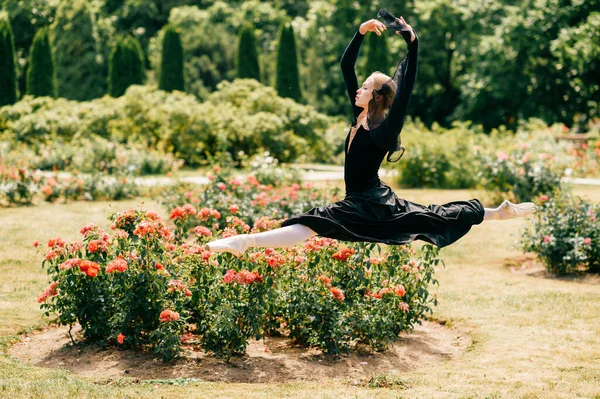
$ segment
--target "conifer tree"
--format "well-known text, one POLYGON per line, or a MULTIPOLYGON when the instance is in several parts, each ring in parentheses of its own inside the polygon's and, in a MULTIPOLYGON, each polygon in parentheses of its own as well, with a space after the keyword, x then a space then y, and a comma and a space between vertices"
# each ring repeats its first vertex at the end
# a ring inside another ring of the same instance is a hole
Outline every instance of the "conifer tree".
POLYGON ((375 33, 367 36, 367 47, 365 67, 364 72, 365 77, 369 76, 372 72, 379 71, 389 75, 390 66, 388 46, 386 37, 383 35, 378 37, 375 33))
POLYGON ((296 101, 301 101, 302 95, 300 90, 298 64, 295 40, 293 28, 288 22, 283 22, 280 27, 278 37, 276 75, 276 89, 279 96, 292 98, 296 101))
POLYGON ((251 78, 260 81, 260 75, 259 62, 257 53, 256 42, 254 34, 254 27, 250 24, 245 24, 241 29, 239 35, 238 50, 236 59, 237 75, 238 78, 251 78))
POLYGON ((58 96, 73 100, 84 101, 99 97, 106 93, 106 79, 102 68, 97 35, 93 16, 88 8, 86 0, 73 0, 71 1, 62 1, 56 13, 55 22, 51 25, 50 40, 53 50, 55 65, 58 96))
POLYGON ((177 28, 169 24, 165 30, 162 46, 162 55, 160 65, 160 70, 159 89, 167 91, 179 90, 184 91, 184 64, 183 48, 180 35, 177 28))
POLYGON ((56 81, 52 50, 50 44, 48 28, 45 27, 38 30, 35 35, 30 51, 29 58, 29 64, 26 79, 27 94, 35 96, 45 96, 56 97, 56 81))
POLYGON ((4 12, 0 12, 0 106, 9 105, 16 102, 18 95, 17 90, 16 63, 14 39, 8 13, 4 12))
POLYGON ((109 67, 109 72, 108 91, 111 96, 116 97, 122 96, 130 85, 143 83, 145 79, 144 60, 143 50, 138 40, 130 36, 128 36, 117 41, 110 54, 109 67))

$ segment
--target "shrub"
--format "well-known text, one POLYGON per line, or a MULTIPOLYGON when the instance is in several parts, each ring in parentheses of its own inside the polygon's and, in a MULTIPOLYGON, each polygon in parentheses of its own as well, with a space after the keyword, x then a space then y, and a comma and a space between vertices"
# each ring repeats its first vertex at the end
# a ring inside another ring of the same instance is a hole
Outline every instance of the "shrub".
POLYGON ((557 190, 550 196, 541 196, 539 200, 542 204, 541 209, 536 212, 536 217, 523 231, 520 243, 521 248, 525 251, 535 253, 549 271, 559 275, 583 271, 600 272, 600 229, 597 221, 600 216, 600 207, 596 204, 588 202, 579 197, 563 191, 557 190))
MULTIPOLYGON (((232 259, 230 254, 211 254, 202 245, 214 237, 238 234, 244 230, 238 218, 229 218, 223 230, 213 221, 222 219, 218 211, 186 204, 171 211, 174 227, 167 226, 156 213, 131 210, 110 215, 111 235, 94 225, 86 225, 80 230, 84 240, 66 243, 59 238, 49 241, 43 263, 50 276, 50 286, 37 298, 47 315, 55 315, 54 322, 70 326, 79 321, 87 339, 114 345, 152 349, 168 361, 179 354, 182 335, 197 336, 205 351, 226 358, 244 353, 249 339, 259 339, 267 334, 283 334, 306 346, 310 346, 332 354, 349 350, 358 342, 379 351, 397 339, 400 333, 410 331, 438 301, 429 295, 428 285, 438 283, 433 277, 433 267, 440 263, 437 248, 426 244, 419 253, 408 246, 391 247, 384 256, 375 256, 375 243, 354 243, 343 245, 333 239, 314 237, 302 245, 288 249, 253 249, 239 259, 232 259), (190 224, 196 226, 190 236, 190 224)), ((279 227, 280 221, 263 218, 253 226, 253 232, 279 227)))

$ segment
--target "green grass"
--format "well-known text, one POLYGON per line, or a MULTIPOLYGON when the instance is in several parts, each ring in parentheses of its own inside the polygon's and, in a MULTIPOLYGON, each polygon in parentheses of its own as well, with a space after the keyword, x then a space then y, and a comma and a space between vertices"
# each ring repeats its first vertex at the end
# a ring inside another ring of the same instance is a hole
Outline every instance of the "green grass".
MULTIPOLYGON (((388 381, 402 381, 389 388, 377 388, 377 382, 356 388, 335 380, 327 382, 297 382, 285 384, 252 384, 191 382, 187 385, 135 383, 127 379, 112 380, 80 378, 69 372, 28 366, 3 354, 0 358, 0 397, 20 398, 39 397, 59 398, 154 397, 183 398, 399 398, 551 398, 600 397, 600 286, 595 284, 530 276, 524 273, 512 273, 505 265, 507 259, 515 259, 522 255, 513 245, 525 220, 512 220, 501 222, 487 222, 474 227, 470 233, 453 245, 440 251, 447 267, 440 267, 436 274, 441 286, 435 289, 440 301, 433 317, 470 336, 474 342, 467 351, 455 358, 412 372, 387 376, 388 381)), ((80 202, 69 204, 47 204, 26 208, 0 209, 0 223, 3 239, 0 243, 0 348, 4 353, 9 345, 18 339, 20 333, 46 325, 35 299, 47 284, 46 271, 40 267, 42 255, 33 248, 32 242, 37 239, 43 244, 50 238, 61 237, 66 240, 79 239, 79 228, 90 221, 108 228, 107 214, 112 211, 134 208, 144 201, 144 209, 154 209, 166 216, 166 211, 151 200, 131 200, 120 202, 80 202)), ((472 191, 416 190, 396 189, 398 196, 425 204, 472 198, 478 194, 472 191)), ((600 188, 576 187, 574 191, 583 193, 595 201, 600 201, 600 188)))

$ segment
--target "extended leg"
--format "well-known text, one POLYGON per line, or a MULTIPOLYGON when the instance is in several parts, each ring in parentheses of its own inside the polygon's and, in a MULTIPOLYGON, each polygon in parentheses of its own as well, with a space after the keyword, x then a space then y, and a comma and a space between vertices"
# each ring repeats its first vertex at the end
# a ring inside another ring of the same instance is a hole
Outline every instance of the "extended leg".
POLYGON ((485 212, 484 221, 491 220, 503 220, 527 216, 531 214, 537 210, 537 206, 533 203, 529 202, 514 204, 507 200, 506 200, 497 208, 484 208, 485 212))
POLYGON ((296 224, 264 232, 251 234, 243 234, 213 241, 207 244, 205 248, 213 252, 229 252, 238 257, 242 255, 248 247, 264 247, 281 248, 292 247, 303 242, 317 234, 310 228, 301 224, 296 224))

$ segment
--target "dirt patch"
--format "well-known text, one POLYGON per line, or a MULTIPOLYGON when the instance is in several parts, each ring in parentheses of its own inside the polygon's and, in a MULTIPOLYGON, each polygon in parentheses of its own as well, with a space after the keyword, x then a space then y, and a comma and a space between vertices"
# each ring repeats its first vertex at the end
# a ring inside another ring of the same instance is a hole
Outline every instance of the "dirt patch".
POLYGON ((584 272, 575 274, 569 274, 562 276, 557 276, 547 271, 544 265, 540 262, 535 254, 529 253, 517 257, 504 259, 504 266, 508 268, 513 273, 518 274, 522 274, 534 277, 573 282, 588 284, 600 284, 600 275, 592 273, 588 273, 584 272))
MULTIPOLYGON (((386 373, 396 373, 409 371, 459 356, 471 343, 470 338, 465 334, 433 322, 425 321, 410 334, 403 335, 399 341, 384 352, 363 351, 347 355, 335 356, 322 355, 318 350, 308 350, 293 346, 288 338, 267 338, 257 341, 250 341, 246 356, 231 358, 230 364, 187 346, 184 357, 166 364, 150 353, 113 348, 103 349, 96 345, 79 344, 71 346, 66 327, 51 327, 25 336, 9 350, 11 356, 32 365, 73 371, 77 375, 88 377, 152 379, 195 378, 207 381, 240 382, 284 382, 303 380, 321 380, 333 378, 361 378, 386 373)), ((76 339, 81 334, 78 327, 75 334, 76 339)))

